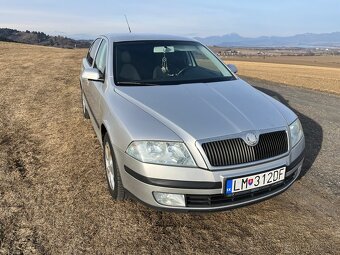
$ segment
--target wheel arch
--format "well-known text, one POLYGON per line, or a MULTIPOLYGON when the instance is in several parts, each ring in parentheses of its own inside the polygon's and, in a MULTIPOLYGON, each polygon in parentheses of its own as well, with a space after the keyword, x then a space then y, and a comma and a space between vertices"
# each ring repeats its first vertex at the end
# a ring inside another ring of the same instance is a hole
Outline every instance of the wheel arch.
POLYGON ((104 120, 100 126, 100 141, 103 147, 105 145, 103 144, 105 135, 107 134, 109 138, 114 150, 117 145, 116 142, 116 137, 114 137, 114 135, 111 129, 112 128, 109 124, 109 122, 104 120))
MULTIPOLYGON (((103 147, 104 145, 103 146, 104 141, 104 139, 105 135, 109 132, 108 131, 106 127, 105 123, 102 123, 100 129, 101 139, 101 143, 103 147)), ((111 138, 110 134, 108 134, 110 139, 111 141, 111 138)), ((111 142, 112 144, 112 141, 111 142)))

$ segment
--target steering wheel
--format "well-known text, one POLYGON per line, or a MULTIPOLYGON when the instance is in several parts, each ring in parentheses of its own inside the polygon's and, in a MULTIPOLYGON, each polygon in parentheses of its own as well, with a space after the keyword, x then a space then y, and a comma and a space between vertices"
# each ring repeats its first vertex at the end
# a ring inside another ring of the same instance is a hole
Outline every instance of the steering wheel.
POLYGON ((178 73, 177 71, 176 76, 182 75, 187 71, 190 69, 194 68, 194 66, 189 66, 182 68, 178 73))

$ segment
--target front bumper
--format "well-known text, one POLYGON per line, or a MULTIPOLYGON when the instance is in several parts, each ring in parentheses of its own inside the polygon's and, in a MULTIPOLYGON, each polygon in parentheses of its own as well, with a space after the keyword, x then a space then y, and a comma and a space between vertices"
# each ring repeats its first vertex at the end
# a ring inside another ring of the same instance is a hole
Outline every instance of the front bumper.
POLYGON ((270 198, 281 193, 290 187, 300 174, 304 157, 304 139, 299 144, 292 149, 288 156, 261 164, 234 169, 221 171, 214 171, 198 168, 189 168, 162 166, 142 163, 121 152, 117 158, 124 186, 133 196, 142 202, 152 207, 163 210, 192 211, 214 211, 225 210, 243 206, 270 198), (278 168, 286 165, 286 175, 284 181, 252 191, 230 197, 225 196, 225 180, 231 178, 263 172, 278 168), (153 196, 153 192, 157 192, 181 194, 185 195, 186 207, 181 207, 167 206, 157 203, 153 196))

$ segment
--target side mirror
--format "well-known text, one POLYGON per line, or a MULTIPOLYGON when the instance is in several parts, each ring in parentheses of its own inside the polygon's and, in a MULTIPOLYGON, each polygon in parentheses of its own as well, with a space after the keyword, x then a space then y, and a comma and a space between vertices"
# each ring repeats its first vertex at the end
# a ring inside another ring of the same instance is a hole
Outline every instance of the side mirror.
POLYGON ((83 80, 84 79, 96 81, 103 81, 103 78, 101 74, 98 69, 94 68, 87 68, 83 71, 82 76, 83 80))
POLYGON ((227 66, 230 70, 231 71, 236 74, 238 71, 237 67, 233 64, 227 64, 227 66))

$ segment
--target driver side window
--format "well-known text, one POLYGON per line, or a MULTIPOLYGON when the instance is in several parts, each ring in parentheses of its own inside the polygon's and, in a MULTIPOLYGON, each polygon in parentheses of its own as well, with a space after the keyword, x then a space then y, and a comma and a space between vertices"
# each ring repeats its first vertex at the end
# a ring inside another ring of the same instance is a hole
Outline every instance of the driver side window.
POLYGON ((103 75, 105 74, 107 54, 107 44, 105 40, 101 40, 103 41, 101 43, 95 59, 94 67, 98 69, 103 75))
POLYGON ((100 38, 99 38, 95 40, 92 44, 87 54, 86 58, 90 66, 92 66, 95 54, 99 44, 101 40, 100 38))

